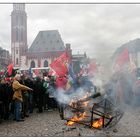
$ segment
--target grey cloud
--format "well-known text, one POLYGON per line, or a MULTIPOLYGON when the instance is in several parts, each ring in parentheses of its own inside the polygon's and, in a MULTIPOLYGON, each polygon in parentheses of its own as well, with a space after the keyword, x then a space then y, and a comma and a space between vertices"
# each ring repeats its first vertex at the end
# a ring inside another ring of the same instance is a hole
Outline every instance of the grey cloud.
MULTIPOLYGON (((26 9, 28 20, 28 41, 29 47, 33 41, 40 30, 58 29, 65 44, 66 43, 71 43, 72 48, 74 53, 79 51, 79 52, 83 53, 86 51, 90 56, 95 57, 101 57, 99 56, 109 57, 113 52, 118 47, 124 43, 128 42, 130 40, 140 37, 140 31, 139 27, 140 23, 140 4, 26 4, 26 9)), ((0 27, 0 41, 8 47, 10 51, 10 37, 11 33, 10 24, 10 16, 12 9, 12 4, 8 4, 6 5, 0 4, 1 11, 0 16, 0 22, 1 20, 0 27)))
POLYGON ((12 4, 0 4, 0 10, 1 8, 0 17, 0 46, 4 48, 5 49, 10 50, 11 48, 10 44, 11 46, 10 40, 11 42, 10 38, 11 40, 11 25, 10 20, 11 22, 11 16, 10 18, 12 8, 12 4))

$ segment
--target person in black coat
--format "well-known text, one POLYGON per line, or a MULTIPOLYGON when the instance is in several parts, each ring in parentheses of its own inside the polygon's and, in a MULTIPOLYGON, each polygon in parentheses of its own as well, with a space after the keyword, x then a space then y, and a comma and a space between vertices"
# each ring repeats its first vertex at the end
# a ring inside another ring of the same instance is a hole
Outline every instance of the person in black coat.
MULTIPOLYGON (((33 106, 34 108, 33 103, 33 91, 28 91, 28 96, 29 94, 28 99, 28 105, 29 113, 33 113, 33 106)), ((33 89, 34 88, 33 84, 33 80, 31 78, 27 77, 25 80, 25 85, 33 89)))
POLYGON ((12 91, 10 87, 10 80, 9 82, 10 78, 9 80, 2 79, 0 85, 0 113, 1 119, 7 120, 9 117, 10 112, 9 107, 11 99, 10 96, 11 98, 12 91))
POLYGON ((35 83, 34 89, 35 91, 34 92, 36 96, 37 100, 38 113, 42 113, 43 111, 43 99, 45 92, 45 88, 43 86, 43 82, 41 78, 39 77, 37 77, 35 83))
POLYGON ((5 81, 5 86, 6 90, 5 88, 4 101, 4 109, 5 113, 4 114, 4 118, 5 120, 9 119, 10 111, 11 111, 10 108, 11 110, 10 106, 12 103, 12 98, 14 93, 12 87, 11 81, 10 78, 7 78, 5 81))

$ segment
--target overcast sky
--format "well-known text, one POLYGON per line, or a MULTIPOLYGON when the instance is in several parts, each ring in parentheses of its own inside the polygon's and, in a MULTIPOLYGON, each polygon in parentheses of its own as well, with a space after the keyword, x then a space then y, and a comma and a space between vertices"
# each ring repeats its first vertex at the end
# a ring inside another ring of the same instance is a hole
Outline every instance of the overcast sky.
MULTIPOLYGON (((87 52, 90 57, 103 57, 101 56, 107 57, 111 55, 117 47, 127 42, 136 38, 140 38, 140 4, 26 4, 26 11, 28 19, 27 18, 28 40, 28 46, 30 47, 31 44, 40 30, 58 30, 61 36, 64 43, 70 43, 74 54, 78 52, 81 53, 87 52)), ((11 46, 11 18, 10 16, 13 8, 13 4, 0 4, 0 46, 9 50, 10 50, 11 46)))

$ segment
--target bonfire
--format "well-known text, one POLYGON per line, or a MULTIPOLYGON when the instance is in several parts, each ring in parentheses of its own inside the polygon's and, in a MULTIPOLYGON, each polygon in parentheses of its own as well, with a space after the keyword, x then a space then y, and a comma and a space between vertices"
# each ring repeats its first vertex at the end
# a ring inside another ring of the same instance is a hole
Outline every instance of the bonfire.
POLYGON ((77 124, 77 123, 85 125, 91 127, 89 128, 94 128, 99 129, 108 128, 113 126, 117 124, 123 115, 123 112, 118 108, 110 101, 108 97, 106 99, 105 97, 107 96, 103 96, 99 93, 94 94, 92 95, 88 93, 86 93, 86 94, 83 98, 79 99, 72 99, 68 105, 64 105, 63 108, 63 112, 60 112, 63 119, 67 121, 66 124, 67 126, 71 126, 77 124))

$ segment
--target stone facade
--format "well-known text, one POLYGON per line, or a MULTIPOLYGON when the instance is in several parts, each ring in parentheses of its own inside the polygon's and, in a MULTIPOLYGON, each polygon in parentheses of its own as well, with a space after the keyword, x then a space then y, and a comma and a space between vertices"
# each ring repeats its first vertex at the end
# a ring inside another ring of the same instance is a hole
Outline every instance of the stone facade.
POLYGON ((25 4, 13 4, 13 10, 11 16, 11 45, 12 61, 14 65, 14 67, 23 67, 21 68, 40 67, 49 66, 49 64, 63 53, 66 51, 67 53, 71 54, 71 51, 70 44, 68 44, 64 45, 63 40, 62 42, 61 36, 58 31, 59 30, 51 30, 39 31, 39 32, 35 39, 29 48, 28 49, 27 42, 27 16, 25 10, 25 4))
POLYGON ((50 66, 48 65, 63 53, 65 52, 65 51, 71 55, 71 51, 70 44, 66 44, 65 46, 58 31, 56 30, 48 30, 46 31, 40 31, 36 37, 28 51, 27 56, 27 62, 28 67, 43 67, 50 66), (31 62, 33 62, 32 64, 34 65, 32 65, 31 66, 31 62), (33 61, 36 60, 37 58, 37 61, 33 61), (34 63, 36 65, 33 64, 34 63))
POLYGON ((11 14, 11 47, 12 61, 15 67, 20 67, 21 63, 21 56, 26 55, 27 49, 28 51, 27 40, 27 16, 25 10, 25 4, 13 4, 13 10, 11 14))

